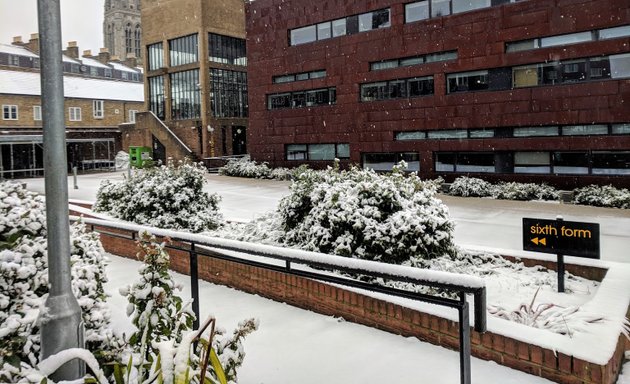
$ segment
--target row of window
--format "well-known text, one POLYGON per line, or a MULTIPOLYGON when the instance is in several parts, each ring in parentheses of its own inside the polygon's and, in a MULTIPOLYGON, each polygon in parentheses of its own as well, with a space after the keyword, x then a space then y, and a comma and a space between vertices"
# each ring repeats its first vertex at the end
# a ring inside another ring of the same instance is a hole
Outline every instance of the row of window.
MULTIPOLYGON (((72 62, 63 62, 63 72, 87 75, 94 77, 116 78, 117 79, 128 80, 137 82, 142 80, 142 75, 138 72, 124 71, 116 70, 109 68, 98 67, 72 62)), ((0 65, 5 64, 12 66, 18 66, 24 68, 40 68, 40 59, 38 58, 0 53, 0 65)))
POLYGON ((327 88, 302 91, 290 92, 267 95, 267 104, 269 110, 290 108, 298 108, 336 104, 336 88, 327 88))
POLYGON ((447 74, 447 93, 483 90, 506 90, 514 88, 529 87, 533 86, 562 84, 609 79, 625 78, 630 77, 630 54, 621 54, 616 55, 569 60, 561 62, 539 63, 509 68, 502 68, 447 74))
POLYGON ((617 124, 602 124, 580 125, 550 126, 522 127, 512 127, 492 129, 454 129, 423 131, 413 131, 397 132, 395 135, 395 140, 402 141, 445 139, 456 139, 460 140, 465 139, 494 138, 507 138, 514 137, 518 138, 531 137, 575 136, 598 135, 621 135, 630 134, 630 123, 621 123, 617 124))
POLYGON ((517 0, 436 0, 424 0, 405 4, 405 22, 409 23, 436 17, 446 16, 452 14, 460 13, 483 8, 509 3, 517 2, 517 0))
MULTIPOLYGON (((19 116, 17 105, 2 105, 3 120, 18 120, 19 116)), ((93 118, 100 119, 104 118, 104 100, 93 100, 93 118)), ((82 107, 68 107, 68 117, 69 121, 82 121, 82 107)), ((42 121, 42 115, 41 106, 33 106, 33 121, 42 121)), ((135 116, 138 111, 136 110, 129 110, 128 121, 131 122, 135 122, 135 116)))
POLYGON ((543 152, 539 151, 527 152, 515 152, 435 152, 435 172, 506 173, 545 174, 590 175, 630 175, 630 151, 565 151, 543 152))
POLYGON ((289 45, 298 45, 320 40, 324 40, 345 35, 350 35, 375 29, 385 28, 391 25, 389 8, 387 8, 350 16, 290 30, 289 35, 289 45))
POLYGON ((415 56, 381 61, 377 62, 370 62, 370 70, 374 71, 378 70, 382 70, 400 67, 418 65, 426 63, 439 62, 444 61, 455 60, 458 58, 457 51, 446 51, 442 52, 439 52, 415 56))
POLYGON ((617 38, 630 36, 630 25, 626 25, 616 27, 559 35, 545 37, 518 41, 514 42, 506 43, 506 52, 515 52, 572 44, 617 38))
POLYGON ((293 74, 283 75, 273 77, 273 83, 287 83, 291 82, 302 81, 311 79, 324 78, 326 75, 326 70, 319 70, 317 71, 305 72, 293 74))
POLYGON ((335 144, 291 144, 286 146, 286 160, 303 160, 316 161, 340 159, 348 159, 350 156, 349 143, 339 143, 335 144))
MULTIPOLYGON (((209 33, 208 38, 209 61, 225 64, 246 66, 247 64, 245 40, 228 36, 211 33, 209 33)), ((199 62, 198 35, 195 34, 190 35, 168 40, 168 44, 169 50, 168 54, 170 66, 179 66, 199 62)), ((162 42, 147 45, 147 56, 148 70, 150 71, 165 67, 164 56, 164 47, 162 42)))
POLYGON ((434 85, 433 76, 421 77, 405 79, 401 79, 364 84, 361 85, 361 101, 372 101, 402 98, 416 97, 434 94, 434 85))

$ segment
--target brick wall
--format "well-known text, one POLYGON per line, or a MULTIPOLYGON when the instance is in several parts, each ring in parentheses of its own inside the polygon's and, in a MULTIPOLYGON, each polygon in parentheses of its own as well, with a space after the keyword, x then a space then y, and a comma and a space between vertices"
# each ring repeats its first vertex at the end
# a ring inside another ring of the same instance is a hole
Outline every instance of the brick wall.
MULTIPOLYGON (((416 337, 422 340, 451 349, 458 349, 458 323, 328 284, 286 274, 208 257, 200 256, 198 262, 199 278, 212 283, 219 284, 327 315, 341 317, 350 321, 408 337, 416 337)), ((490 332, 480 334, 471 330, 473 355, 482 359, 491 360, 506 366, 561 383, 572 384, 600 383, 613 384, 620 371, 624 350, 630 347, 630 342, 620 334, 615 354, 606 365, 601 366, 533 345, 490 332)), ((105 249, 114 254, 135 259, 136 251, 134 242, 101 234, 101 240, 105 249)), ((172 270, 189 275, 189 255, 184 251, 170 250, 172 270)), ((572 266, 566 268, 581 276, 593 275, 590 267, 572 266)), ((107 229, 107 231, 122 234, 126 232, 107 229)), ((598 274, 603 277, 606 270, 598 270, 598 274)))

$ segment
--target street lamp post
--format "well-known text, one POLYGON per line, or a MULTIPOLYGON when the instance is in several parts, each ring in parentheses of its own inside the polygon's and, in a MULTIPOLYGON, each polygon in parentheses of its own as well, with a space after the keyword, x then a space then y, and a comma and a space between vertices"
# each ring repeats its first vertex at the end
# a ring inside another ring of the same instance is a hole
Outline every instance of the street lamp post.
MULTIPOLYGON (((40 41, 41 73, 41 96, 43 128, 47 234, 49 278, 50 291, 38 320, 40 327, 42 360, 63 350, 83 347, 83 327, 80 308, 71 288, 70 243, 69 229, 66 143, 65 128, 61 34, 60 13, 60 0, 38 0, 38 18, 40 41)), ((75 359, 61 366, 51 378, 56 381, 78 379, 84 375, 84 364, 75 359)))

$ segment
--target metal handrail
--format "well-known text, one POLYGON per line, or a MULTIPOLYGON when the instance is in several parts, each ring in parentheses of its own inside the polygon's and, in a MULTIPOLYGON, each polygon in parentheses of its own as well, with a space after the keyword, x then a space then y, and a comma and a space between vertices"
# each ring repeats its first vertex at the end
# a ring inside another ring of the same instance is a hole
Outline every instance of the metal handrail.
MULTIPOLYGON (((166 244, 167 248, 188 252, 193 300, 193 310, 199 320, 198 263, 198 256, 208 257, 256 267, 306 278, 390 295, 447 307, 458 310, 460 353, 460 371, 462 384, 471 384, 470 359, 470 344, 469 305, 465 295, 473 295, 474 305, 474 330, 481 333, 487 331, 486 306, 486 289, 484 281, 480 278, 439 271, 425 271, 417 268, 379 263, 371 261, 350 259, 344 257, 250 243, 144 226, 125 222, 115 222, 91 218, 80 218, 93 230, 109 236, 131 240, 136 240, 138 232, 146 232, 158 236, 167 237, 183 245, 166 244), (446 298, 353 279, 320 271, 295 268, 295 264, 335 271, 427 286, 450 291, 456 294, 458 299, 446 298), (281 264, 272 264, 236 256, 232 252, 283 261, 281 264), (452 282, 453 277, 459 277, 469 284, 458 285, 452 282), (128 235, 109 231, 102 228, 130 231, 128 235), (439 280, 445 277, 450 279, 439 280)), ((79 220, 77 216, 71 216, 71 220, 79 220)), ((196 319, 195 328, 199 325, 196 319)))

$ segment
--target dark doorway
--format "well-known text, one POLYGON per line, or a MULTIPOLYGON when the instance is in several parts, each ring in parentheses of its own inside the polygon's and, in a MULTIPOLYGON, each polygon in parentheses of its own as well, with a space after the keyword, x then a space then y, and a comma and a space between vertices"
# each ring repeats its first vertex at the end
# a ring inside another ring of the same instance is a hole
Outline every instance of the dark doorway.
POLYGON ((233 155, 243 155, 247 153, 246 142, 246 127, 240 126, 232 126, 232 149, 233 155))
POLYGON ((162 164, 166 164, 166 153, 165 146, 154 136, 152 136, 153 145, 152 143, 153 151, 153 160, 156 162, 160 161, 162 164))

